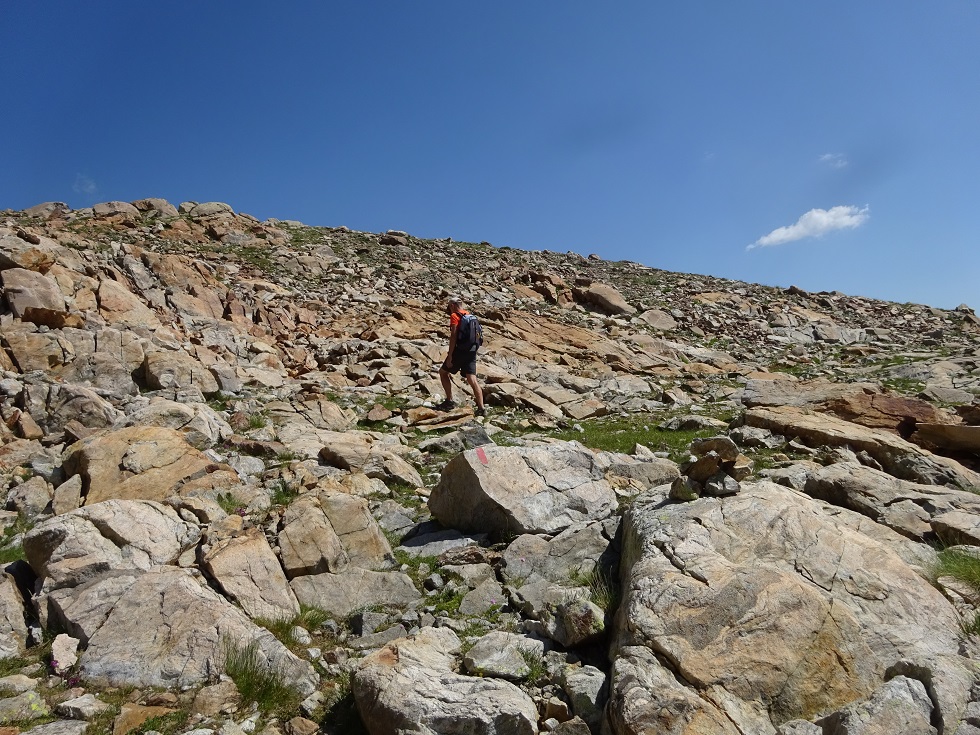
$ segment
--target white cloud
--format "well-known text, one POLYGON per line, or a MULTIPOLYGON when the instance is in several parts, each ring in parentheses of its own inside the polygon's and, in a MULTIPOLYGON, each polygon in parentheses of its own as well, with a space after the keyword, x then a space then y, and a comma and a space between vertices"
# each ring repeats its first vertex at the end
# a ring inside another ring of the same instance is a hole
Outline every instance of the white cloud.
POLYGON ((82 174, 77 174, 73 185, 72 186, 73 191, 79 194, 83 194, 90 195, 95 194, 98 190, 97 184, 90 178, 82 174))
POLYGON ((868 205, 860 209, 855 206, 835 206, 828 210, 814 208, 802 215, 795 224, 778 228, 749 245, 746 249, 779 245, 807 238, 820 237, 830 232, 843 229, 854 229, 865 223, 870 217, 868 205))
POLYGON ((821 155, 819 159, 820 162, 828 165, 833 168, 840 169, 848 166, 849 162, 843 153, 826 153, 821 155))

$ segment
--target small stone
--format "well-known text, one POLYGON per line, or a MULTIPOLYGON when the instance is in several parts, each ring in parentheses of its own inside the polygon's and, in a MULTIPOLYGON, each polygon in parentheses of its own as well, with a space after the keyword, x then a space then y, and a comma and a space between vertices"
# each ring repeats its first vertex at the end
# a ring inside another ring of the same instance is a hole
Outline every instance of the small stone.
POLYGON ((318 732, 318 727, 317 723, 302 717, 297 716, 291 719, 286 723, 285 727, 287 735, 313 735, 318 732))
POLYGON ((674 480, 671 486, 669 494, 670 499, 682 501, 692 501, 698 499, 701 493, 701 488, 699 484, 687 477, 682 476, 674 480))

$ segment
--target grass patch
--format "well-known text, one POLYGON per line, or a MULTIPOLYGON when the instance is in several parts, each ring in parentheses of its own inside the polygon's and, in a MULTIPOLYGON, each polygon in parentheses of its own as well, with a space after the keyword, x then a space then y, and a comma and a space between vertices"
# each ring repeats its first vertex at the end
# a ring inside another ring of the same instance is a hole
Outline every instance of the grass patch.
POLYGON ((216 499, 216 501, 224 512, 230 515, 236 513, 242 506, 231 492, 226 492, 224 493, 219 493, 216 499))
POLYGON ((22 544, 18 543, 0 548, 0 565, 5 565, 18 560, 26 560, 26 556, 22 544))
POLYGON ((588 588, 589 594, 589 599, 604 611, 609 612, 613 610, 618 606, 619 598, 619 589, 609 570, 605 570, 597 566, 588 574, 579 573, 572 576, 571 583, 576 586, 588 588))
POLYGON ((924 390, 926 386, 925 382, 906 378, 896 377, 894 378, 886 378, 881 381, 882 386, 893 392, 905 395, 916 395, 924 390))
POLYGON ((268 417, 262 412, 251 414, 248 418, 248 429, 253 430, 263 428, 268 425, 268 417))
POLYGON ((434 556, 413 555, 403 549, 394 548, 393 551, 393 557, 398 564, 408 567, 407 573, 417 585, 421 585, 422 581, 422 577, 436 571, 439 566, 438 558, 434 556), (427 567, 428 571, 420 568, 424 565, 427 567))
POLYGON ((528 683, 533 685, 538 683, 547 676, 547 669, 542 654, 529 648, 523 647, 519 648, 520 654, 529 670, 525 675, 524 678, 528 683))
POLYGON ((315 632, 326 621, 331 618, 330 614, 319 608, 311 606, 301 605, 300 612, 293 616, 273 619, 260 617, 255 619, 255 623, 269 630, 281 643, 292 649, 301 647, 294 639, 292 633, 294 628, 300 627, 310 632, 315 632))
POLYGON ((280 480, 274 489, 270 497, 270 501, 273 506, 285 506, 290 504, 299 494, 298 488, 291 487, 286 481, 280 480))
POLYGON ((396 500, 400 504, 413 510, 419 510, 426 506, 426 500, 417 493, 415 486, 407 483, 393 481, 386 484, 391 494, 392 499, 396 500))
POLYGON ((37 660, 20 657, 11 657, 13 658, 0 659, 0 678, 19 673, 24 668, 37 662, 37 660))
POLYGON ((439 590, 437 595, 431 598, 434 611, 434 615, 444 611, 450 615, 457 615, 461 602, 469 590, 465 588, 454 590, 448 585, 439 590))
POLYGON ((947 576, 952 577, 969 585, 976 595, 980 596, 980 558, 956 549, 944 549, 939 552, 936 573, 936 577, 947 576))
POLYGON ((584 421, 579 424, 583 430, 565 429, 550 434, 555 438, 568 441, 575 440, 592 449, 631 454, 635 449, 636 444, 641 444, 654 451, 667 452, 674 461, 685 458, 690 444, 695 438, 706 438, 718 434, 720 430, 713 428, 675 431, 657 428, 657 424, 660 420, 651 416, 633 415, 622 417, 605 417, 589 421, 584 421))
POLYGON ((980 636, 980 612, 976 612, 972 620, 965 620, 961 622, 961 629, 964 635, 968 635, 980 636))
POLYGON ((186 730, 185 726, 189 716, 188 712, 179 710, 172 713, 148 719, 134 732, 143 733, 156 732, 162 735, 178 735, 186 730))
POLYGON ((259 710, 265 713, 285 713, 295 710, 302 698, 298 691, 286 682, 281 672, 272 670, 262 661, 257 642, 252 641, 243 648, 226 638, 223 643, 225 660, 225 672, 234 682, 244 700, 248 702, 255 702, 259 710))

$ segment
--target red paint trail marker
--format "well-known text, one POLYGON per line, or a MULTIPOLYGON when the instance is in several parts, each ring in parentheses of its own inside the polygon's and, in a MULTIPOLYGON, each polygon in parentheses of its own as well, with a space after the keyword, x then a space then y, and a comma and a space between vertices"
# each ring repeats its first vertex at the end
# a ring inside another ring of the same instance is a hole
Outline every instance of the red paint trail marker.
POLYGON ((476 449, 476 455, 483 465, 488 465, 489 463, 488 459, 484 450, 481 446, 476 449))

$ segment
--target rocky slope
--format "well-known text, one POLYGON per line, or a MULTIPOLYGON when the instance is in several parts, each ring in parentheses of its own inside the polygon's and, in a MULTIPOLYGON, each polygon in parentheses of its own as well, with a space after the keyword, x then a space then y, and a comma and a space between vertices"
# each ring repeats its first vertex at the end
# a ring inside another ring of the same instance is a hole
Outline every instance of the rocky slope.
POLYGON ((349 230, 250 217, 224 204, 141 199, 74 211, 57 202, 0 214, 0 473, 6 494, 0 645, 0 726, 33 733, 405 733, 980 733, 976 589, 949 561, 970 561, 980 540, 980 322, 966 305, 953 311, 671 273, 629 262, 349 230), (459 409, 436 412, 447 333, 444 299, 461 295, 485 326, 480 369, 490 416, 478 419, 458 382, 459 409))

